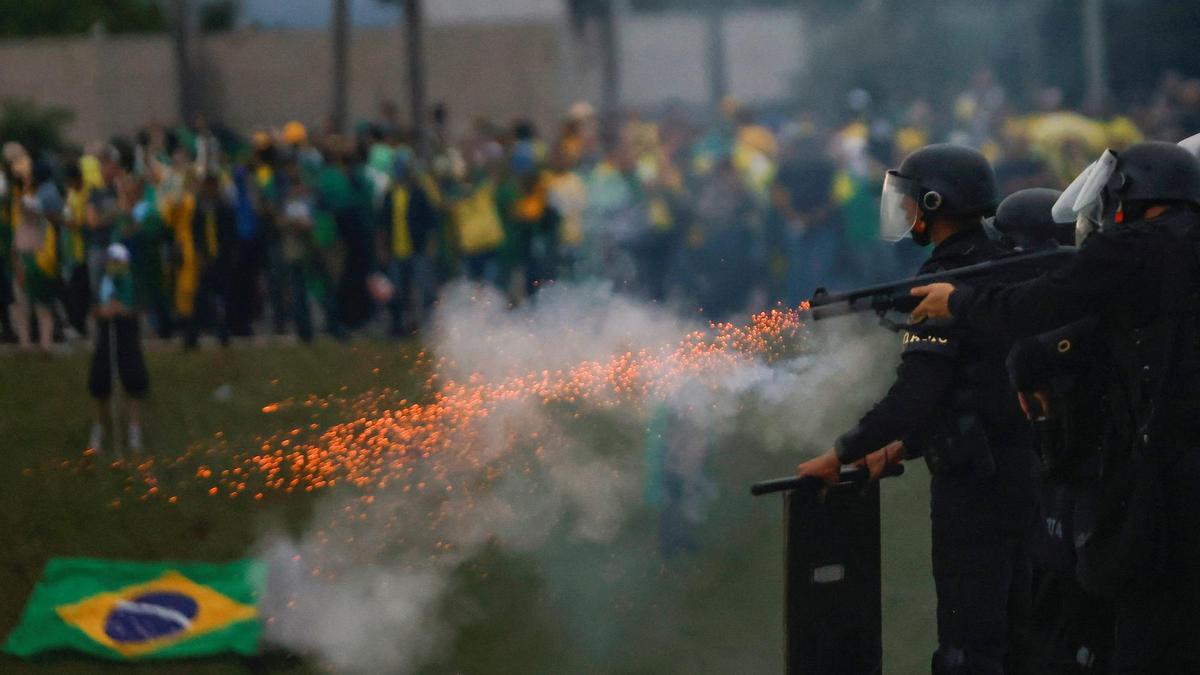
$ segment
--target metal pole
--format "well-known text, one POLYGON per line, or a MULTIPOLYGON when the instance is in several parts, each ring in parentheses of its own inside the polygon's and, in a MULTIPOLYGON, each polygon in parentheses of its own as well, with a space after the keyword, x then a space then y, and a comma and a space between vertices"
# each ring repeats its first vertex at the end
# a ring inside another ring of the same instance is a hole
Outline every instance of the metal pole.
POLYGON ((411 113, 410 118, 415 147, 418 157, 427 157, 429 150, 429 140, 426 132, 427 96, 426 91, 424 57, 424 25, 423 4, 421 0, 405 0, 406 40, 411 113))
POLYGON ((728 81, 726 67, 726 54, 723 30, 723 19, 724 13, 719 3, 712 3, 708 9, 707 14, 708 67, 710 98, 714 110, 728 94, 728 81))
POLYGON ((333 72, 332 110, 330 120, 332 131, 341 133, 345 128, 347 113, 348 74, 347 60, 349 24, 349 0, 333 0, 332 26, 333 72))
POLYGON ((601 107, 605 117, 616 114, 620 107, 620 90, 619 27, 623 7, 619 7, 620 0, 610 0, 601 9, 598 16, 599 38, 601 52, 602 74, 601 107))
POLYGON ((191 124, 197 110, 195 75, 192 54, 193 48, 194 24, 189 0, 172 0, 171 6, 172 30, 178 92, 178 109, 181 120, 184 124, 191 124))
POLYGON ((1008 30, 1019 33, 1020 55, 1020 62, 1023 74, 1024 89, 1025 95, 1031 95, 1041 90, 1049 80, 1048 73, 1046 68, 1045 33, 1046 0, 1028 0, 1022 6, 1018 16, 1008 30))
POLYGON ((1086 66, 1086 85, 1085 106, 1089 112, 1101 112, 1108 98, 1105 33, 1104 4, 1103 0, 1083 0, 1082 14, 1084 58, 1086 66))

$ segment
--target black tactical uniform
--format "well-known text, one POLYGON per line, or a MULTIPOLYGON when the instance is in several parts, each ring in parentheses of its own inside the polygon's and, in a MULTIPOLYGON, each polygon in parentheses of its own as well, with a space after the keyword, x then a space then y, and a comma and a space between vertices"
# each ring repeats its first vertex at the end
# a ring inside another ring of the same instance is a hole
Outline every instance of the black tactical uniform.
MULTIPOLYGON (((903 333, 903 351, 896 381, 885 397, 864 416, 856 427, 838 440, 835 446, 842 463, 850 463, 896 439, 905 439, 909 452, 924 452, 933 473, 931 488, 932 556, 938 600, 939 653, 935 656, 935 672, 998 673, 1018 671, 1010 664, 1006 671, 1004 662, 1022 653, 1029 600, 1030 567, 1024 539, 1031 527, 1035 500, 1032 479, 1033 458, 1028 428, 1007 383, 1004 362, 1012 343, 1004 331, 977 332, 931 322, 903 333)), ((940 243, 918 273, 924 274, 976 264, 998 257, 1007 251, 989 239, 980 225, 956 233, 940 243)))
POLYGON ((1034 598, 1030 634, 1033 672, 1050 674, 1094 673, 1107 672, 1110 660, 1113 626, 1112 601, 1085 591, 1076 577, 1078 558, 1075 548, 1076 513, 1089 511, 1095 497, 1093 487, 1098 483, 1109 401, 1104 388, 1104 372, 1111 359, 1096 338, 1097 319, 1089 318, 1017 343, 1009 357, 1008 368, 1013 387, 1027 397, 1040 465, 1038 473, 1039 511, 1031 547, 1034 570, 1034 598), (1047 410, 1035 394, 1045 396, 1047 410))
POLYGON ((1168 188, 1159 201, 1177 202, 1171 210, 1152 220, 1132 220, 1090 234, 1073 261, 1051 273, 1021 284, 960 287, 950 296, 950 309, 958 324, 978 331, 1011 330, 1033 335, 1092 315, 1097 318, 1096 336, 1111 356, 1110 363, 1102 363, 1108 407, 1100 474, 1094 486, 1092 508, 1076 509, 1077 574, 1086 589, 1115 599, 1114 671, 1124 673, 1200 673, 1200 642, 1194 635, 1200 620, 1200 329, 1200 264, 1198 260, 1200 221, 1200 165, 1189 163, 1163 143, 1133 146, 1120 157, 1123 167, 1112 184, 1109 209, 1119 200, 1135 214, 1156 201, 1155 194, 1139 193, 1168 171, 1180 189, 1168 188))
MULTIPOLYGON (((1096 320, 1092 317, 1016 343, 1007 360, 1012 387, 1026 396, 1039 463, 1037 474, 1038 515, 1031 542, 1033 569, 1033 605, 1030 633, 1031 671, 1046 674, 1095 673, 1107 671, 1112 637, 1112 602, 1085 592, 1076 579, 1075 516, 1078 507, 1092 497, 1087 488, 1096 482, 1101 434, 1108 402, 1103 390, 1102 368, 1098 364, 1110 362, 1100 344, 1094 339, 1096 320), (1047 400, 1048 408, 1043 410, 1041 400, 1047 400)), ((1076 223, 1055 223, 1052 209, 1063 193, 1052 189, 1030 188, 1012 194, 999 205, 992 226, 1012 244, 1028 251, 1048 246, 1074 246, 1076 223)))

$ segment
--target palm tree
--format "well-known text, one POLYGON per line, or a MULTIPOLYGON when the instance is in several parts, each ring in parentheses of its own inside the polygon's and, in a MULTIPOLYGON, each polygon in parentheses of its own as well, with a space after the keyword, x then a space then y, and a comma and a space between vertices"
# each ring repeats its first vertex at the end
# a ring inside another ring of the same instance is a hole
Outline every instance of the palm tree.
POLYGON ((425 133, 424 124, 426 100, 423 41, 424 33, 424 20, 422 0, 404 0, 404 10, 406 22, 406 39, 409 79, 412 131, 416 150, 421 157, 428 153, 428 140, 425 133))
POLYGON ((182 122, 186 124, 191 123, 198 111, 198 107, 195 66, 193 56, 195 45, 195 16, 189 0, 171 0, 170 22, 177 78, 179 114, 182 122))
POLYGON ((332 108, 330 114, 331 130, 340 133, 345 129, 347 114, 347 102, 349 78, 348 66, 349 0, 333 0, 331 27, 332 31, 333 64, 332 83, 332 108))
POLYGON ((618 12, 614 0, 568 0, 568 11, 573 28, 578 33, 582 33, 589 22, 595 21, 599 34, 598 38, 601 55, 601 108, 607 114, 615 113, 619 107, 620 81, 620 73, 618 53, 618 12))
POLYGON ((408 75, 411 131, 413 135, 414 149, 421 157, 428 152, 428 138, 425 132, 426 104, 427 96, 425 78, 424 51, 424 12, 422 0, 378 0, 381 4, 397 5, 402 8, 405 25, 405 47, 408 75))

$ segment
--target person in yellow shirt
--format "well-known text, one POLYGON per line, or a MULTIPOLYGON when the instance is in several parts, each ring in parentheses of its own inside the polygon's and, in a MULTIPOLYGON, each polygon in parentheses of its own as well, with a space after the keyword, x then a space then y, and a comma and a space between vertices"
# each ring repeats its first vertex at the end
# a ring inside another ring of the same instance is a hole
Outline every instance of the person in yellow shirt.
POLYGON ((380 210, 377 230, 380 265, 394 289, 393 297, 386 303, 390 318, 390 334, 394 337, 402 337, 416 329, 427 302, 432 301, 432 289, 424 288, 422 282, 431 276, 435 253, 435 237, 438 226, 438 216, 433 204, 417 173, 412 152, 406 148, 396 153, 393 165, 393 184, 386 193, 380 210))
POLYGON ((192 310, 185 325, 184 348, 196 348, 199 331, 206 324, 214 328, 222 345, 229 344, 230 334, 228 315, 229 297, 234 290, 231 281, 237 238, 235 215, 232 206, 222 193, 220 177, 210 172, 202 178, 190 227, 192 232, 190 243, 198 277, 192 310))
POLYGON ((587 186, 571 159, 572 155, 566 152, 556 152, 550 163, 548 175, 548 203, 558 214, 558 260, 560 277, 571 278, 574 274, 574 267, 584 243, 584 213, 587 206, 587 186))
POLYGON ((466 276, 472 281, 485 282, 497 287, 501 287, 501 274, 498 253, 504 241, 504 233, 496 198, 496 179, 483 167, 475 167, 468 178, 452 186, 448 204, 450 218, 466 276))
POLYGON ((183 322, 189 321, 195 313, 195 297, 199 284, 199 269, 194 242, 192 223, 196 207, 196 199, 189 189, 191 180, 187 178, 189 174, 186 164, 186 153, 184 153, 184 167, 174 161, 171 167, 163 167, 163 175, 159 185, 157 207, 165 223, 170 236, 173 302, 175 315, 183 322))
POLYGON ((36 319, 38 346, 43 353, 49 353, 52 346, 54 324, 53 309, 56 298, 57 274, 57 231, 48 213, 61 220, 62 201, 50 179, 48 167, 41 165, 35 168, 28 155, 22 154, 12 164, 14 177, 11 221, 14 228, 15 277, 14 294, 16 301, 10 308, 10 316, 21 348, 29 348, 32 338, 33 326, 29 321, 31 312, 36 319))
POLYGON ((751 193, 759 203, 764 204, 768 201, 768 192, 777 172, 778 146, 775 136, 769 129, 756 123, 754 115, 750 109, 744 107, 739 110, 737 117, 737 130, 732 151, 732 162, 751 193))
POLYGON ((509 175, 503 187, 504 196, 501 201, 502 219, 507 226, 506 243, 507 263, 519 272, 524 287, 519 291, 514 290, 514 294, 521 293, 527 297, 533 295, 540 285, 557 277, 558 229, 560 215, 551 205, 549 199, 550 174, 542 168, 538 146, 533 141, 526 139, 517 141, 512 150, 509 165, 509 175))
POLYGON ((81 168, 78 162, 70 162, 65 167, 65 182, 67 193, 64 214, 63 236, 60 245, 62 261, 63 278, 65 285, 64 304, 69 323, 81 334, 85 333, 90 305, 90 294, 84 237, 84 230, 86 226, 87 206, 90 196, 91 188, 84 182, 81 168))

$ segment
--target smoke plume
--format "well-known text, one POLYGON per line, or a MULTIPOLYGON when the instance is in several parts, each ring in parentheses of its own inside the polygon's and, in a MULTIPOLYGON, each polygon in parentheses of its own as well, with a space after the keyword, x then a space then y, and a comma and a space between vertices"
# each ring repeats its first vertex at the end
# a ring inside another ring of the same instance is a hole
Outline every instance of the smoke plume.
MULTIPOLYGON (((462 626, 483 621, 521 621, 520 617, 492 616, 463 590, 467 570, 511 560, 534 572, 547 603, 563 612, 553 620, 571 646, 608 669, 616 668, 623 624, 645 620, 622 603, 654 605, 656 616, 669 617, 676 597, 662 587, 663 559, 696 552, 722 481, 712 470, 724 451, 744 453, 747 461, 785 473, 805 456, 825 447, 890 380, 889 335, 852 322, 801 328, 785 336, 788 350, 742 337, 711 348, 713 328, 685 321, 663 308, 618 295, 604 284, 554 286, 543 290, 532 303, 514 310, 495 291, 464 284, 448 288, 439 304, 428 345, 435 358, 439 382, 465 382, 477 387, 524 377, 532 383, 560 377, 584 380, 563 399, 548 396, 544 383, 528 396, 517 386, 494 388, 477 416, 441 422, 452 449, 406 463, 401 477, 368 487, 340 486, 323 496, 310 527, 297 538, 274 531, 260 541, 258 555, 269 565, 269 589, 262 603, 269 641, 343 672, 410 672, 447 657, 462 626), (620 360, 619 379, 587 379, 578 364, 601 364, 620 360)), ((670 640, 670 620, 635 628, 670 640)), ((404 454, 403 438, 389 451, 404 454)))

